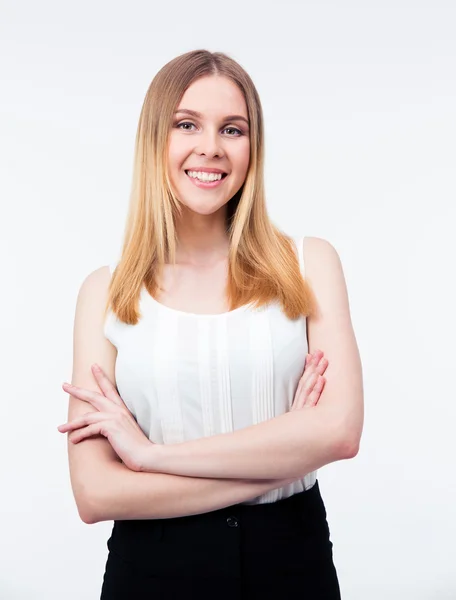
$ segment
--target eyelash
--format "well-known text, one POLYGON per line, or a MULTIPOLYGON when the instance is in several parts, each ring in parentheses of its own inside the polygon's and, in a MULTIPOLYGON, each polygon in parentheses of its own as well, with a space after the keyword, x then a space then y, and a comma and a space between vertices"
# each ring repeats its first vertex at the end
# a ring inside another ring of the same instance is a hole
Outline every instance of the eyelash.
MULTIPOLYGON (((236 136, 235 135, 231 135, 228 137, 239 137, 245 134, 239 129, 235 127, 227 127, 224 129, 232 129, 238 132, 240 134, 236 136)), ((180 128, 181 125, 194 125, 194 123, 188 122, 181 122, 176 125, 177 128, 180 128)))

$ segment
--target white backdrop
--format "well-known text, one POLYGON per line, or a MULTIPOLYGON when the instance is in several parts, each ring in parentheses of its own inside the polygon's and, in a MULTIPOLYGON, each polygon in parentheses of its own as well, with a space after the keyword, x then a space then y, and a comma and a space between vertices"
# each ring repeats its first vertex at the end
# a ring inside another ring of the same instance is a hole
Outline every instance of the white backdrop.
POLYGON ((74 3, 0 1, 1 110, 0 141, 1 372, 1 468, 0 599, 5 600, 96 600, 99 596, 112 521, 87 526, 78 517, 69 482, 65 437, 55 427, 66 420, 68 399, 60 384, 71 379, 73 318, 77 293, 85 276, 117 256, 127 208, 136 127, 145 93, 155 73, 174 56, 198 48, 227 52, 247 69, 260 91, 266 122, 266 181, 269 212, 275 223, 292 235, 320 236, 332 242, 341 256, 349 292, 353 322, 363 362, 365 393, 365 428, 358 457, 322 468, 318 476, 326 505, 343 600, 447 600, 456 598, 455 539, 456 532, 454 339, 456 333, 454 307, 456 116, 456 4, 450 0, 408 1, 223 2, 125 3, 80 0, 74 3))

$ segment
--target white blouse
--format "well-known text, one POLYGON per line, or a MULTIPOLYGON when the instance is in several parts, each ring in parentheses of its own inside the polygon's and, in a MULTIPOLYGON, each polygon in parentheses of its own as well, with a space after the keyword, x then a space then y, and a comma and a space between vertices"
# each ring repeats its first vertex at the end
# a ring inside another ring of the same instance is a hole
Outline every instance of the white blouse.
MULTIPOLYGON (((290 410, 298 383, 303 371, 308 347, 305 316, 293 321, 285 316, 277 301, 255 310, 250 303, 229 312, 211 315, 188 313, 167 307, 155 300, 143 286, 139 306, 142 316, 136 325, 129 325, 119 321, 112 311, 108 312, 104 327, 104 335, 118 349, 115 370, 116 383, 120 395, 144 432, 154 443, 165 444, 177 443, 236 430, 271 419, 290 410)), ((244 502, 248 504, 270 503, 310 488, 316 481, 318 471, 313 471, 297 481, 244 502)), ((304 277, 303 238, 296 238, 295 242, 302 272, 304 277)), ((117 262, 110 264, 111 275, 117 262)))

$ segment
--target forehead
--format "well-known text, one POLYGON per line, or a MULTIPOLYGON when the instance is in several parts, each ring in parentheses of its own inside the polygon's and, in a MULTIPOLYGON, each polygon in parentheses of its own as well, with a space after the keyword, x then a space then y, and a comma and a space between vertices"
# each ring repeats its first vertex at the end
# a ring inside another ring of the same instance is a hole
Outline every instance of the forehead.
POLYGON ((237 114, 248 117, 246 103, 243 94, 236 84, 225 77, 215 76, 208 76, 193 82, 185 92, 177 108, 184 108, 197 111, 208 117, 229 114, 237 114))

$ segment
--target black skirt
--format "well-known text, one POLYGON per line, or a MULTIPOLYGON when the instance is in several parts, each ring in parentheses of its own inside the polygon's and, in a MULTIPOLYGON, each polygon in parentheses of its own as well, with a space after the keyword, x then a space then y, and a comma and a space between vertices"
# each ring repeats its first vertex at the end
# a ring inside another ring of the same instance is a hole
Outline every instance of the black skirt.
POLYGON ((109 551, 104 575, 100 600, 172 600, 176 599, 221 600, 261 600, 296 597, 311 600, 340 600, 340 589, 334 563, 326 512, 317 481, 312 488, 273 503, 252 505, 240 504, 202 514, 166 519, 132 520, 115 521, 111 536, 107 543, 109 551))

